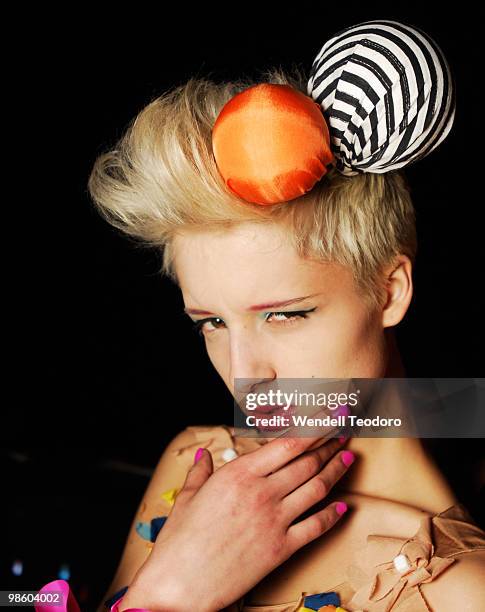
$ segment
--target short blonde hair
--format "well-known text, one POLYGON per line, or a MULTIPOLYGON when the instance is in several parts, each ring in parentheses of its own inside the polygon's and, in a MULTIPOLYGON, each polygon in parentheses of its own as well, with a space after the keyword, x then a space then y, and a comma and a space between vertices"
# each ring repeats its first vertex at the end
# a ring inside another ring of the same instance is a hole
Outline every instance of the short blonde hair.
POLYGON ((97 158, 88 181, 89 192, 100 213, 113 225, 132 237, 163 249, 162 271, 177 282, 171 245, 172 238, 179 232, 194 229, 221 229, 242 221, 283 224, 287 229, 291 242, 302 257, 348 265, 352 271, 356 284, 369 306, 381 305, 383 297, 382 270, 400 253, 407 255, 414 265, 417 247, 414 210, 407 181, 402 170, 378 174, 367 173, 346 177, 333 168, 306 194, 294 200, 270 206, 248 204, 233 194, 226 186, 218 171, 212 150, 211 131, 222 106, 237 93, 259 82, 288 84, 306 93, 307 77, 294 65, 292 73, 279 67, 262 71, 260 78, 217 83, 208 78, 193 78, 152 100, 132 121, 115 147, 97 158))

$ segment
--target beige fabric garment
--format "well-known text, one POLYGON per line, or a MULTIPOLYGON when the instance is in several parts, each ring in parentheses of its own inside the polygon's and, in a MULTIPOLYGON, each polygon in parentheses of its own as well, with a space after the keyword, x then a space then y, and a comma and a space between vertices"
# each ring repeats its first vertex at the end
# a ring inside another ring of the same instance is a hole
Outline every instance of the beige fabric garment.
MULTIPOLYGON (((352 563, 346 569, 347 580, 330 589, 326 587, 325 592, 335 591, 340 596, 342 608, 352 612, 429 612, 430 608, 421 592, 420 585, 437 579, 448 566, 459 561, 459 556, 478 549, 485 549, 485 532, 477 526, 463 504, 455 504, 446 510, 433 516, 427 515, 422 519, 418 531, 409 539, 372 534, 368 535, 366 546, 357 552, 352 563), (402 575, 394 568, 393 559, 400 554, 406 554, 412 567, 402 575)), ((216 470, 225 464, 224 451, 231 448, 239 455, 255 450, 263 443, 258 438, 243 438, 233 434, 227 425, 216 426, 194 426, 186 428, 192 431, 195 437, 195 443, 172 451, 188 470, 192 464, 195 451, 201 446, 210 449, 216 470)), ((303 606, 305 596, 316 593, 302 592, 299 598, 289 602, 267 605, 245 605, 244 598, 226 608, 226 612, 295 612, 303 606)))

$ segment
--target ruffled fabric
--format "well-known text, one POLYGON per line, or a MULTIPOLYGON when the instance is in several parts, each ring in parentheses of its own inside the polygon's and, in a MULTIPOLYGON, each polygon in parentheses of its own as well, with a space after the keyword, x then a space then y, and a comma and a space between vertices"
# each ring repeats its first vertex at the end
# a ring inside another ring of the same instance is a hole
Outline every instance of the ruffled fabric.
POLYGON ((347 606, 353 612, 369 610, 373 612, 385 612, 399 609, 399 612, 426 612, 430 609, 419 586, 431 582, 456 561, 457 554, 485 548, 485 533, 476 525, 464 505, 459 503, 436 515, 424 517, 416 534, 408 539, 380 536, 372 534, 367 537, 367 546, 356 554, 355 563, 347 569, 348 583, 355 592, 347 606), (400 571, 395 566, 394 561, 399 555, 404 555, 408 568, 400 571))

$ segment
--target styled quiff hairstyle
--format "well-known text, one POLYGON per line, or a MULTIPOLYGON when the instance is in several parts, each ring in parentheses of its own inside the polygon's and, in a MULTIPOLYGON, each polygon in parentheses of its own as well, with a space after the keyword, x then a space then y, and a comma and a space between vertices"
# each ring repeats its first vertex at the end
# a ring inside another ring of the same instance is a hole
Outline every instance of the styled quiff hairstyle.
POLYGON ((114 226, 143 242, 163 249, 162 272, 177 282, 171 243, 177 233, 193 230, 224 229, 241 222, 278 223, 285 227, 290 241, 300 256, 321 261, 341 263, 351 269, 357 288, 369 307, 380 306, 385 296, 383 268, 392 264, 397 253, 408 255, 414 265, 417 247, 414 210, 408 185, 402 170, 382 174, 370 173, 346 176, 333 168, 306 194, 288 202, 265 206, 245 203, 228 189, 218 171, 212 149, 211 130, 222 107, 237 93, 259 82, 288 84, 306 94, 307 79, 295 65, 292 73, 278 67, 262 71, 260 80, 243 79, 230 82, 217 83, 207 78, 193 78, 154 99, 132 120, 116 146, 96 159, 88 183, 89 192, 100 213, 114 226))

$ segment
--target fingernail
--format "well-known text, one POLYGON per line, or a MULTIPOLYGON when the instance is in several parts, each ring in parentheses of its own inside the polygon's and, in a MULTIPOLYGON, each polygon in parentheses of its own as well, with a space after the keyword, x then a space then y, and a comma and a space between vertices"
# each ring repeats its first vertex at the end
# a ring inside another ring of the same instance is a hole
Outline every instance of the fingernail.
POLYGON ((351 451, 346 450, 342 452, 342 460, 345 466, 349 466, 354 462, 355 456, 351 451))
POLYGON ((349 437, 345 436, 341 435, 343 436, 339 436, 338 441, 339 439, 340 444, 343 445, 348 438, 349 437))
POLYGON ((347 504, 344 502, 338 502, 336 505, 336 510, 339 515, 340 515, 344 514, 347 510, 347 504))
POLYGON ((350 412, 350 410, 347 404, 343 404, 336 410, 335 415, 336 416, 349 416, 350 412))
POLYGON ((203 454, 203 447, 199 447, 194 457, 194 464, 198 462, 202 456, 203 454))

